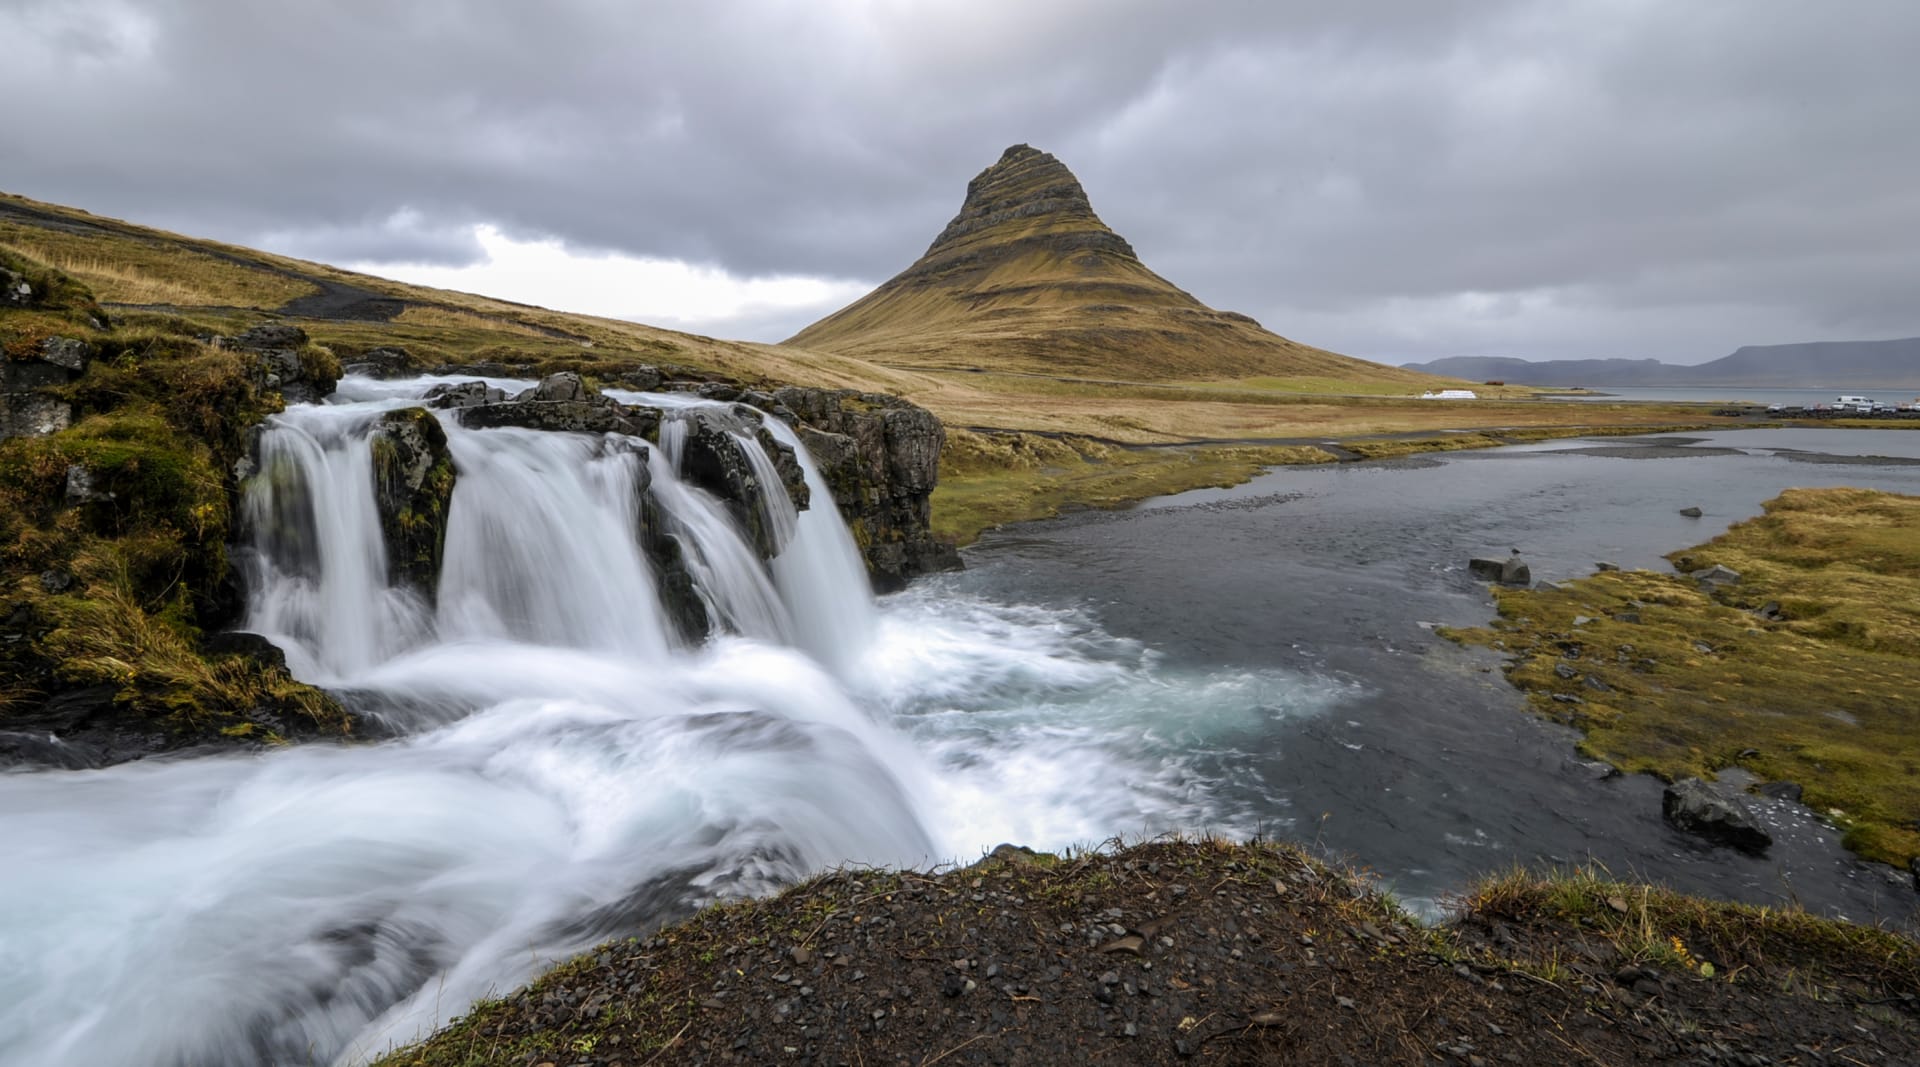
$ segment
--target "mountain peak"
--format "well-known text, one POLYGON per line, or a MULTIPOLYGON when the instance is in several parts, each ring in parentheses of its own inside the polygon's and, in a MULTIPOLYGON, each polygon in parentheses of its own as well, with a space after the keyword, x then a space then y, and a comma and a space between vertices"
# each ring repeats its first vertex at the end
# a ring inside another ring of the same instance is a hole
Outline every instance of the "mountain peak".
POLYGON ((799 332, 790 343, 895 365, 952 370, 1001 370, 1040 375, 1072 374, 1133 380, 1208 380, 1291 375, 1431 383, 1432 379, 1339 356, 1277 337, 1246 316, 1210 308, 1143 265, 1132 246, 1098 218, 1081 183, 1060 159, 1029 145, 1015 144, 969 182, 959 211, 916 262, 865 297, 799 332))
POLYGON ((1072 243, 1072 251, 1092 249, 1135 258, 1133 248, 1098 219, 1080 182, 1058 158, 1023 143, 1008 147, 998 161, 970 180, 961 210, 932 242, 922 262, 971 249, 989 241, 1079 234, 1090 235, 1072 243))

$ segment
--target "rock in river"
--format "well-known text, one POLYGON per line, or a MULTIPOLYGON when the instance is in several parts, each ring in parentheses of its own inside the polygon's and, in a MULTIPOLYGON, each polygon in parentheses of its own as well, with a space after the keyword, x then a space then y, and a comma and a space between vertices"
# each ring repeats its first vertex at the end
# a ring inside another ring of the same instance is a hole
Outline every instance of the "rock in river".
POLYGON ((1686 778, 1667 786, 1663 794, 1662 809, 1664 818, 1677 828, 1752 853, 1763 853, 1772 843, 1771 835, 1761 827, 1743 803, 1715 792, 1706 782, 1696 778, 1686 778))
POLYGON ((1502 584, 1523 587, 1531 584, 1530 566, 1516 553, 1506 559, 1476 558, 1470 559, 1468 567, 1470 573, 1477 578, 1502 584))

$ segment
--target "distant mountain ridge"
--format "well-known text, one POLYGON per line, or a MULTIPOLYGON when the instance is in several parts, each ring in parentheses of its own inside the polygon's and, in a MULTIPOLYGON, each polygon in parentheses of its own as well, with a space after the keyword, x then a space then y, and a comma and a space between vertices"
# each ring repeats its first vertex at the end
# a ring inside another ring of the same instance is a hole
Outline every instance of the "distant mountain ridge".
POLYGON ((1697 365, 1673 365, 1650 359, 1600 359, 1541 361, 1496 357, 1456 357, 1402 365, 1407 369, 1472 380, 1501 380, 1512 384, 1600 387, 1691 387, 1920 389, 1920 337, 1879 341, 1836 341, 1746 346, 1725 357, 1697 365))

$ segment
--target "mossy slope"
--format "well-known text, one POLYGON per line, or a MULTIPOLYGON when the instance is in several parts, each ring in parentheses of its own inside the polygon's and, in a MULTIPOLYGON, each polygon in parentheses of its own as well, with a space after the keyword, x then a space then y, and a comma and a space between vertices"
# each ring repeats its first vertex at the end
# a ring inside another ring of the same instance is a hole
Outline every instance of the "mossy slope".
POLYGON ((8 639, 0 650, 0 730, 62 726, 46 718, 48 698, 89 688, 88 704, 109 707, 113 729, 162 737, 161 746, 227 736, 270 739, 288 734, 343 733, 348 719, 331 698, 290 678, 284 668, 251 657, 204 654, 202 637, 234 614, 227 555, 235 496, 234 465, 245 450, 248 430, 283 405, 253 354, 222 349, 165 322, 109 325, 84 285, 45 264, 24 263, 33 276, 48 279, 47 297, 24 309, 0 311, 0 345, 9 360, 29 360, 49 338, 83 345, 89 361, 73 380, 41 390, 67 406, 76 421, 56 434, 0 440, 0 617, 8 639))

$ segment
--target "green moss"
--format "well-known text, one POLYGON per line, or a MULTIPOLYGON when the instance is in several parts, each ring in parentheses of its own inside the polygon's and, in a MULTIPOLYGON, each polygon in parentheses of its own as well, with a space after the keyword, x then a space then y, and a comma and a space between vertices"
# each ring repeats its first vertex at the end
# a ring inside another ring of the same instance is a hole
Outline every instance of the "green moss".
POLYGON ((1685 576, 1636 571, 1600 573, 1550 591, 1498 591, 1499 618, 1492 628, 1447 634, 1457 640, 1504 647, 1516 653, 1507 673, 1539 713, 1583 730, 1582 751, 1621 768, 1675 778, 1740 766, 1765 778, 1800 783, 1806 803, 1843 830, 1847 846, 1866 857, 1903 865, 1920 853, 1920 720, 1911 713, 1912 694, 1920 691, 1920 499, 1858 490, 1792 490, 1767 504, 1765 516, 1736 526, 1711 543, 1673 555, 1683 571, 1722 564, 1742 574, 1740 583, 1709 594, 1685 576), (1771 602, 1781 607, 1778 619, 1755 613, 1771 602))
MULTIPOLYGON (((288 733, 345 733, 350 720, 328 696, 252 659, 200 655, 201 628, 222 621, 234 488, 229 473, 246 448, 249 429, 283 406, 278 394, 264 390, 255 359, 212 347, 195 337, 203 323, 143 314, 114 330, 65 333, 86 337, 96 353, 86 373, 56 393, 72 404, 80 421, 53 436, 0 441, 0 596, 32 617, 31 643, 16 642, 0 660, 0 714, 39 700, 44 670, 66 685, 110 684, 131 724, 194 737, 275 741, 288 733), (56 595, 39 577, 47 571, 66 576, 56 595)), ((0 336, 16 343, 51 332, 56 322, 42 310, 0 313, 0 336)), ((332 354, 317 350, 311 357, 322 371, 332 354)), ((69 290, 65 302, 85 309, 69 290)))
POLYGON ((67 273, 12 249, 0 245, 0 268, 18 275, 27 282, 32 292, 27 302, 37 312, 57 316, 67 323, 89 327, 107 324, 107 318, 98 305, 91 289, 67 273))
POLYGON ((933 533, 961 544, 971 543, 983 530, 1006 523, 1051 517, 1070 507, 1112 508, 1151 497, 1205 487, 1223 487, 1243 483, 1269 466, 1332 462, 1335 457, 1319 448, 1290 446, 1209 446, 1126 449, 1083 438, 953 431, 942 455, 939 483, 932 496, 933 533))

